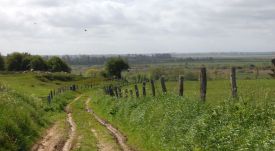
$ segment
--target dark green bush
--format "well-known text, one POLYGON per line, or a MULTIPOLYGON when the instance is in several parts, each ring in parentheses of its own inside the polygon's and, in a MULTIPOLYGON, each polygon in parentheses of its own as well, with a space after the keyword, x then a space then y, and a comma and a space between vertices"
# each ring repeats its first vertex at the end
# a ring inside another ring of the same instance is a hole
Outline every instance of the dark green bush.
POLYGON ((78 80, 82 78, 81 76, 74 75, 66 73, 59 72, 61 73, 42 73, 38 75, 36 75, 36 78, 40 80, 41 81, 45 81, 43 82, 48 81, 73 81, 78 80))

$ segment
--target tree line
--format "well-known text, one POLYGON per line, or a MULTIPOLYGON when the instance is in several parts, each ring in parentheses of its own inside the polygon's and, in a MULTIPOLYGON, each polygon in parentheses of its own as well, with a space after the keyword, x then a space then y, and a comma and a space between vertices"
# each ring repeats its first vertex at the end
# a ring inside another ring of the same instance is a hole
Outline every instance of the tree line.
POLYGON ((41 56, 37 55, 32 55, 28 53, 23 53, 15 52, 10 54, 9 54, 5 57, 0 54, 0 71, 40 71, 59 72, 69 72, 72 70, 71 69, 67 63, 65 62, 60 58, 55 56, 48 59, 43 59, 41 56))

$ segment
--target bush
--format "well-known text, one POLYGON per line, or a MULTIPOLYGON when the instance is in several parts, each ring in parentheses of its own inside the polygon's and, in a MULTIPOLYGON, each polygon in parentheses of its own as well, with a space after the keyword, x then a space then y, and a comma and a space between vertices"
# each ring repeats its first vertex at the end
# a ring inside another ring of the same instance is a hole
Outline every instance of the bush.
POLYGON ((71 70, 69 66, 62 60, 58 57, 53 57, 49 59, 48 62, 49 71, 54 72, 71 72, 71 70))
POLYGON ((74 75, 66 73, 41 73, 43 74, 36 75, 36 78, 40 80, 41 81, 57 81, 55 80, 60 81, 73 81, 78 80, 82 77, 80 76, 74 75))
POLYGON ((105 65, 105 69, 107 72, 109 76, 114 77, 120 79, 121 79, 121 72, 126 70, 129 69, 129 65, 126 61, 119 57, 117 58, 112 58, 108 59, 107 63, 105 65))
POLYGON ((43 59, 42 57, 38 56, 32 56, 29 64, 30 68, 37 71, 46 71, 48 69, 47 64, 43 59))
POLYGON ((14 52, 16 53, 9 54, 6 59, 7 65, 7 70, 10 71, 23 71, 31 69, 29 68, 29 64, 31 59, 30 58, 30 54, 26 53, 22 53, 14 52))
POLYGON ((5 64, 4 59, 0 53, 0 71, 4 71, 5 69, 5 64))

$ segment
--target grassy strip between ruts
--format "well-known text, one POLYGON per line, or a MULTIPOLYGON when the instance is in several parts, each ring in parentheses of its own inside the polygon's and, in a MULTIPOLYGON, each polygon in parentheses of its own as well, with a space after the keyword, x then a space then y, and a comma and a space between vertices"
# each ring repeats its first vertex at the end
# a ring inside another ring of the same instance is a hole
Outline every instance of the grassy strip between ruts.
POLYGON ((158 96, 154 98, 150 97, 141 97, 140 99, 130 98, 118 99, 103 95, 102 90, 92 92, 92 106, 96 113, 103 117, 119 128, 123 132, 128 136, 129 143, 136 148, 142 150, 163 150, 167 151, 180 150, 273 150, 275 145, 275 131, 274 126, 275 112, 274 99, 271 97, 264 97, 255 101, 251 95, 243 96, 238 100, 225 99, 217 101, 219 103, 211 104, 204 104, 193 98, 179 97, 172 94, 158 96))
POLYGON ((79 151, 83 151, 90 150, 88 151, 98 150, 98 148, 108 148, 115 151, 115 150, 119 150, 119 147, 116 142, 112 135, 110 134, 106 128, 99 124, 96 120, 91 114, 87 112, 85 104, 88 98, 87 96, 82 96, 80 99, 74 102, 70 105, 70 110, 72 111, 72 115, 75 122, 77 126, 77 137, 76 141, 75 146, 72 150, 79 151))

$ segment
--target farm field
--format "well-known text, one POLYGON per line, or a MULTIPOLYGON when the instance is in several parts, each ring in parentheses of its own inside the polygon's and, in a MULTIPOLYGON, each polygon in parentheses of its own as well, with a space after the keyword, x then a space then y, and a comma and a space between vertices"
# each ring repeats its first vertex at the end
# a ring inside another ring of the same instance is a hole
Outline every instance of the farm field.
POLYGON ((255 77, 254 69, 244 68, 237 70, 238 99, 231 98, 231 88, 228 69, 219 69, 218 78, 213 78, 210 68, 209 78, 207 82, 207 94, 205 103, 200 101, 200 83, 198 76, 198 69, 186 72, 186 68, 177 72, 178 66, 163 64, 162 69, 167 68, 166 80, 167 94, 162 94, 160 80, 155 80, 156 96, 152 97, 150 81, 146 83, 147 96, 142 96, 142 83, 136 83, 134 79, 138 77, 142 80, 154 75, 154 70, 141 71, 134 74, 130 73, 122 75, 124 80, 112 80, 101 77, 99 73, 103 69, 88 69, 90 73, 83 77, 79 75, 59 73, 6 73, 0 74, 1 92, 0 117, 1 121, 0 130, 0 139, 2 150, 39 150, 47 147, 50 151, 51 145, 58 150, 91 150, 125 150, 118 140, 122 140, 122 144, 131 150, 149 151, 154 150, 168 151, 189 150, 274 150, 275 126, 274 120, 275 116, 275 82, 266 71, 262 70, 257 78, 255 77), (49 105, 46 98, 50 91, 74 84, 80 87, 75 91, 69 91, 56 95, 49 105), (122 99, 106 95, 103 91, 103 87, 110 85, 122 85, 122 99), (193 72, 184 82, 184 97, 177 96, 179 84, 177 80, 178 75, 193 72), (111 125, 122 134, 121 138, 112 133, 104 123, 111 125), (138 85, 140 97, 135 98, 134 84, 138 85), (95 85, 92 89, 84 87, 91 84, 95 85), (130 97, 129 90, 133 90, 134 96, 130 97), (126 88, 128 91, 127 98, 124 97, 126 88), (103 124, 99 122, 97 118, 102 120, 103 124))

